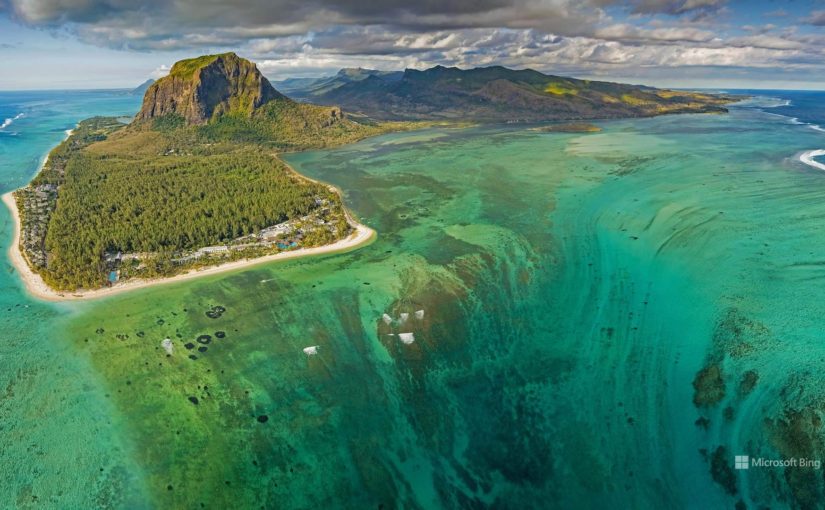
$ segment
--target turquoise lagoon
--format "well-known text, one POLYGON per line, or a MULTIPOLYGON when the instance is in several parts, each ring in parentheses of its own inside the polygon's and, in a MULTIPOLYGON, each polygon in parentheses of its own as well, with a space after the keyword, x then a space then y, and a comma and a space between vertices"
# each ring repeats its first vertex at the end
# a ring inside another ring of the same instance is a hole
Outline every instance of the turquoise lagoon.
MULTIPOLYGON (((47 304, 28 299, 8 263, 3 274, 0 392, 0 460, 5 470, 0 499, 13 507, 124 508, 647 508, 816 507, 823 498, 822 472, 812 468, 734 469, 734 456, 818 459, 824 457, 825 365, 825 174, 796 161, 797 153, 822 146, 822 133, 751 103, 724 115, 691 115, 605 122, 597 134, 538 133, 522 126, 436 129, 378 137, 338 149, 290 155, 286 158, 298 171, 341 187, 353 212, 380 234, 372 245, 347 253, 271 264, 83 303, 47 304), (176 351, 168 358, 159 343, 171 337, 176 351), (308 358, 301 349, 315 344, 319 354, 308 358), (215 319, 205 315, 218 305, 226 310, 215 319), (398 333, 414 333, 413 344, 401 342, 398 333), (207 350, 186 350, 186 342, 207 350)), ((108 101, 67 100, 58 115, 34 123, 35 109, 11 125, 30 142, 11 145, 0 133, 4 190, 23 184, 64 130, 84 116, 134 112, 138 101, 107 92, 108 101)), ((2 211, 4 253, 12 236, 7 212, 2 211)))

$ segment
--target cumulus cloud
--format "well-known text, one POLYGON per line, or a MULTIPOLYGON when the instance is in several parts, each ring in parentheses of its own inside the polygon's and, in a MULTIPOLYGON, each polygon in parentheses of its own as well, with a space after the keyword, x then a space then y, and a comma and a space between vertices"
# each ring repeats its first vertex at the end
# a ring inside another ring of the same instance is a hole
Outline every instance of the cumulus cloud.
MULTIPOLYGON (((649 69, 702 68, 799 69, 820 66, 824 36, 778 28, 771 24, 746 26, 732 32, 717 20, 727 7, 724 0, 247 0, 0 0, 0 12, 26 25, 70 33, 90 44, 128 50, 201 52, 232 49, 256 61, 264 72, 274 77, 321 74, 343 67, 368 67, 381 69, 422 68, 437 64, 462 66, 501 65, 567 74, 605 75, 649 69)), ((825 26, 825 11, 813 11, 806 22, 825 26)), ((171 61, 153 71, 153 78, 166 74, 171 61)))
POLYGON ((158 79, 168 75, 171 69, 171 66, 165 64, 164 63, 151 72, 150 77, 154 79, 158 79))
POLYGON ((825 10, 813 10, 810 14, 804 21, 811 25, 818 26, 825 26, 825 10))
POLYGON ((654 28, 650 29, 628 24, 615 24, 596 30, 594 35, 603 39, 627 41, 659 41, 682 42, 705 42, 716 38, 713 32, 692 27, 680 27, 654 28))
POLYGON ((771 49, 784 50, 803 50, 806 46, 803 42, 793 39, 770 35, 762 34, 749 36, 731 38, 726 41, 726 45, 736 47, 750 47, 771 49))

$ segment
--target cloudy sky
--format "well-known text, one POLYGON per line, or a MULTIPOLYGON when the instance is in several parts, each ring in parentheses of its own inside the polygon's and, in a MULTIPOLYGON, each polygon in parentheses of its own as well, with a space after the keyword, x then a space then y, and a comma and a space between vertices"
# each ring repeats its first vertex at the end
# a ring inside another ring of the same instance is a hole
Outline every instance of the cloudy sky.
POLYGON ((437 64, 464 67, 495 65, 533 69, 558 74, 664 86, 744 88, 825 88, 825 0, 284 0, 0 0, 0 90, 131 87, 150 77, 162 76, 174 61, 199 54, 231 50, 254 61, 272 79, 330 74, 343 67, 365 67, 386 70, 429 67, 437 64))

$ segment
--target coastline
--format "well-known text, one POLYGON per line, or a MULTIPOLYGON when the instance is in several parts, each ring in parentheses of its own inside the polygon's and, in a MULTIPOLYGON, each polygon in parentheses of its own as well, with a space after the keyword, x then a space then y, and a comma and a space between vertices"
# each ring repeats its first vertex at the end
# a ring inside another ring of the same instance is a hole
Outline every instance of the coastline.
POLYGON ((818 149, 816 150, 806 151, 799 155, 798 159, 803 163, 816 169, 825 171, 825 164, 818 162, 813 158, 825 155, 825 150, 818 149))
POLYGON ((194 269, 181 274, 165 278, 128 280, 113 286, 99 289, 62 292, 54 290, 43 281, 42 277, 31 269, 19 248, 21 225, 19 214, 12 192, 2 195, 2 201, 11 212, 14 223, 14 237, 8 251, 9 259, 17 271, 28 293, 39 299, 52 302, 89 300, 111 296, 134 290, 193 279, 205 276, 234 271, 266 263, 283 260, 348 251, 371 243, 376 238, 376 231, 355 221, 347 214, 348 219, 355 232, 346 238, 324 246, 300 249, 249 259, 237 260, 204 268, 194 269))
MULTIPOLYGON (((355 231, 347 237, 328 245, 310 248, 305 248, 254 258, 237 260, 202 268, 193 269, 181 274, 162 278, 128 280, 105 288, 68 292, 56 291, 48 285, 38 273, 33 270, 20 249, 20 241, 22 225, 18 208, 13 195, 13 190, 2 195, 2 202, 9 209, 14 225, 14 232, 12 242, 8 250, 8 259, 17 272, 27 292, 32 296, 41 300, 50 302, 92 300, 143 288, 189 280, 205 276, 229 272, 271 262, 311 256, 344 252, 369 244, 376 238, 377 234, 374 230, 356 221, 344 204, 342 191, 331 184, 319 182, 296 171, 275 153, 276 158, 291 172, 299 178, 306 181, 327 186, 341 197, 342 206, 347 222, 355 231)), ((49 160, 51 149, 43 159, 35 176, 41 172, 49 160)), ((65 131, 64 141, 73 134, 74 128, 65 131)))

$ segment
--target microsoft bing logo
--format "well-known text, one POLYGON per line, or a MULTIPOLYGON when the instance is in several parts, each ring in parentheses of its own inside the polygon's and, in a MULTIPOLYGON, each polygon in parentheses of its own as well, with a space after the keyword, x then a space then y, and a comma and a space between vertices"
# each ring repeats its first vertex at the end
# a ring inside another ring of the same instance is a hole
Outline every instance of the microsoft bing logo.
POLYGON ((745 470, 749 469, 749 456, 745 455, 735 455, 735 470, 745 470))

